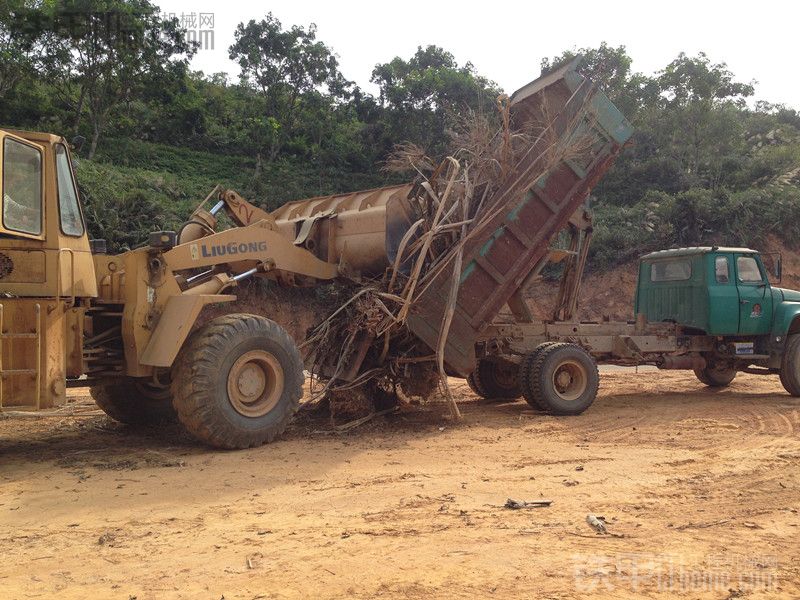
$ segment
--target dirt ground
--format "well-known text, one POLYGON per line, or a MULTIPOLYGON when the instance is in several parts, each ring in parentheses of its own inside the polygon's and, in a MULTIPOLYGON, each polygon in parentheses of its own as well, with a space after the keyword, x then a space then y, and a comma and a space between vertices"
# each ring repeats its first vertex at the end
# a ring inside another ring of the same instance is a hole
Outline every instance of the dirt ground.
POLYGON ((0 420, 0 597, 5 598, 204 598, 215 600, 309 597, 344 598, 582 598, 587 597, 800 598, 800 400, 786 396, 776 378, 741 375, 728 390, 714 392, 699 385, 690 373, 603 373, 601 393, 595 405, 581 417, 555 418, 534 412, 523 402, 489 404, 477 401, 462 382, 453 381, 465 418, 456 425, 447 419, 444 405, 434 404, 377 419, 345 434, 333 434, 327 419, 303 416, 278 443, 249 451, 219 452, 195 445, 176 428, 145 431, 123 427, 94 412, 78 390, 75 416, 0 420), (513 510, 502 507, 507 500, 552 499, 550 507, 513 510), (588 513, 606 518, 608 535, 597 534, 585 521, 588 513))

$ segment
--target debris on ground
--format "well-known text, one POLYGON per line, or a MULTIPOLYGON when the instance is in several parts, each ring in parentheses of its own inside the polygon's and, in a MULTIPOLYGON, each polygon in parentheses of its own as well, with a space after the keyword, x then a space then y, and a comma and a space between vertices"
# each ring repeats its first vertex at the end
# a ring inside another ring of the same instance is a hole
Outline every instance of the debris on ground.
POLYGON ((607 534, 608 532, 606 527, 606 523, 603 517, 598 517, 592 514, 588 514, 586 517, 586 521, 593 529, 599 533, 603 534, 607 534))
POLYGON ((506 508, 514 510, 533 508, 548 507, 552 504, 553 500, 545 500, 545 499, 533 501, 520 501, 508 498, 504 506, 506 508))

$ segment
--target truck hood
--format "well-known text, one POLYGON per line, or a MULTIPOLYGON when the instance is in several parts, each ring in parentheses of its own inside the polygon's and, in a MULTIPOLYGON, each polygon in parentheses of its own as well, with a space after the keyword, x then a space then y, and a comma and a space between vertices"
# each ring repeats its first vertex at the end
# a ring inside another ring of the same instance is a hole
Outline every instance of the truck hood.
POLYGON ((793 290, 781 288, 775 288, 776 291, 780 292, 783 300, 786 301, 796 302, 800 302, 800 292, 793 290))

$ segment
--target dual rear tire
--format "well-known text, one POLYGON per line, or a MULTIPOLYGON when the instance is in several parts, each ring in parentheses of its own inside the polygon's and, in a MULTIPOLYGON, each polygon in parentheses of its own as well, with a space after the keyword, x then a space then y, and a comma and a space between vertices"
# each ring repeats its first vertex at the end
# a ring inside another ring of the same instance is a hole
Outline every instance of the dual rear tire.
POLYGON ((576 415, 585 411, 593 402, 596 397, 599 385, 599 374, 596 361, 584 348, 576 344, 545 342, 525 357, 520 367, 520 385, 525 399, 533 407, 557 415, 576 415))
POLYGON ((484 399, 495 400, 516 399, 523 395, 519 383, 518 370, 515 365, 491 358, 486 358, 478 361, 477 368, 467 377, 467 382, 472 391, 484 399))

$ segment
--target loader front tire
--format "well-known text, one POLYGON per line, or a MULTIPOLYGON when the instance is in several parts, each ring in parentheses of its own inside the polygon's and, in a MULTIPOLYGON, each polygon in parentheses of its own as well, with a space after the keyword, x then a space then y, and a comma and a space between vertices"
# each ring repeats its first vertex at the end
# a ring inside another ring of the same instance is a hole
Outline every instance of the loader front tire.
POLYGON ((800 334, 795 334, 788 337, 784 351, 780 373, 780 381, 787 392, 794 397, 800 397, 800 334))
POLYGON ((173 403, 179 419, 192 435, 211 446, 229 449, 247 448, 270 442, 283 432, 298 408, 304 379, 302 358, 294 342, 285 330, 271 320, 251 314, 231 314, 212 320, 193 333, 180 352, 173 367, 172 375, 173 403))
POLYGON ((172 403, 171 391, 169 387, 157 387, 149 379, 126 377, 113 378, 96 384, 90 387, 90 393, 97 405, 111 418, 122 423, 132 425, 146 425, 176 421, 176 416, 172 403))
POLYGON ((467 377, 467 382, 472 391, 484 399, 500 400, 507 399, 517 399, 522 395, 517 376, 517 370, 515 366, 506 364, 498 360, 485 358, 479 360, 475 370, 467 377))

